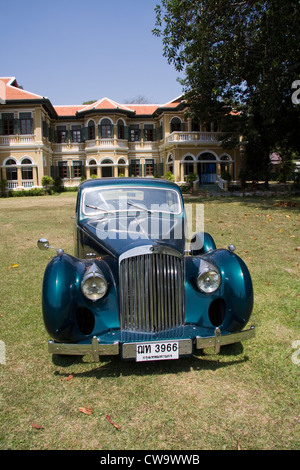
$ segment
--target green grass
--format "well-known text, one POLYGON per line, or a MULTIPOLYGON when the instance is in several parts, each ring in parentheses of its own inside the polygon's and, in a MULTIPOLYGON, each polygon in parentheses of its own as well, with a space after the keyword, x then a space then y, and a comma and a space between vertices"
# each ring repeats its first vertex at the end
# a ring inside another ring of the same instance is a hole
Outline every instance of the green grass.
POLYGON ((73 243, 73 216, 76 195, 71 193, 57 196, 0 199, 1 240, 0 245, 1 277, 0 338, 6 344, 6 364, 0 364, 0 449, 83 449, 124 450, 147 449, 162 450, 243 449, 299 449, 300 440, 299 425, 299 366, 292 359, 294 341, 300 340, 299 308, 299 199, 290 204, 279 198, 207 198, 198 202, 205 202, 205 229, 213 235, 218 247, 227 247, 230 242, 236 245, 236 253, 244 259, 251 271, 255 293, 255 304, 251 322, 257 326, 257 336, 254 340, 224 348, 218 357, 209 350, 184 360, 143 364, 120 361, 117 357, 95 364, 86 356, 82 358, 50 357, 47 351, 48 336, 44 328, 41 312, 41 288, 44 269, 53 253, 39 251, 36 247, 36 240, 43 236, 48 238, 51 244, 72 253, 73 243), (80 413, 79 408, 88 406, 93 410, 91 415, 80 413), (121 428, 117 429, 107 420, 106 414, 121 428), (37 429, 32 424, 42 427, 37 429))

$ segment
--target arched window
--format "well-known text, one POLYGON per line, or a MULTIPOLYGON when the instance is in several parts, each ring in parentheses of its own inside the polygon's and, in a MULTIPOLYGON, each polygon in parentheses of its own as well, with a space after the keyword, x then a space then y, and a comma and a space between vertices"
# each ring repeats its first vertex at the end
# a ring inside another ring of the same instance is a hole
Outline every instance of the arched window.
POLYGON ((112 128, 112 124, 110 120, 108 118, 104 118, 101 122, 99 127, 100 133, 100 138, 104 139, 107 138, 112 138, 113 136, 112 128))
POLYGON ((93 120, 90 120, 88 123, 88 140, 94 140, 95 138, 95 124, 93 120))
POLYGON ((209 152, 204 152, 206 153, 202 153, 198 158, 198 160, 203 161, 216 161, 216 158, 214 154, 213 156, 213 154, 209 152))
POLYGON ((230 156, 228 155, 224 155, 220 157, 221 165, 221 175, 222 177, 222 173, 224 177, 224 173, 229 173, 230 171, 230 166, 231 168, 230 161, 232 164, 232 160, 230 156))
POLYGON ((125 128, 123 120, 119 119, 117 123, 117 131, 118 139, 125 139, 125 128))
POLYGON ((183 130, 183 126, 181 120, 177 117, 173 117, 170 122, 170 131, 171 133, 177 131, 181 131, 183 130))
POLYGON ((6 171, 6 179, 9 181, 13 181, 18 179, 17 174, 16 161, 12 158, 11 158, 6 161, 5 166, 7 166, 6 171))
POLYGON ((90 159, 88 163, 88 164, 90 168, 90 176, 94 175, 97 176, 97 163, 95 159, 90 159))
POLYGON ((32 180, 33 178, 33 174, 32 163, 31 159, 27 158, 25 158, 21 161, 22 169, 22 180, 32 180), (29 166, 24 166, 26 165, 31 165, 29 166))
POLYGON ((17 164, 15 160, 11 158, 6 161, 6 165, 16 165, 17 164))
POLYGON ((102 171, 101 169, 102 175, 102 177, 112 177, 113 175, 113 166, 112 166, 114 162, 110 159, 108 158, 106 158, 101 161, 102 171))
POLYGON ((186 155, 188 156, 185 156, 183 160, 184 160, 184 174, 186 175, 190 175, 188 174, 193 173, 194 168, 193 166, 194 158, 190 155, 186 155))

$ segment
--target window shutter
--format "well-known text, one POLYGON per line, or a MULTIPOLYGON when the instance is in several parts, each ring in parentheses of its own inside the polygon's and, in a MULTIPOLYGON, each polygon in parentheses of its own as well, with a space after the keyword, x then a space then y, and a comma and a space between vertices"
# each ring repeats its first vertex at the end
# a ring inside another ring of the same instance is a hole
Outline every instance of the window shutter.
POLYGON ((124 126, 124 139, 129 140, 129 131, 128 126, 124 126))
POLYGON ((0 135, 3 135, 3 121, 1 118, 0 123, 0 135))
POLYGON ((20 134, 20 119, 14 119, 14 134, 20 134))
POLYGON ((42 124, 42 129, 43 137, 46 138, 48 137, 48 127, 46 121, 43 121, 42 124))
POLYGON ((84 127, 81 131, 82 135, 82 140, 84 143, 87 139, 88 141, 89 131, 88 127, 84 127))
POLYGON ((50 176, 54 179, 56 178, 58 173, 57 171, 57 167, 55 166, 51 166, 50 169, 50 176))

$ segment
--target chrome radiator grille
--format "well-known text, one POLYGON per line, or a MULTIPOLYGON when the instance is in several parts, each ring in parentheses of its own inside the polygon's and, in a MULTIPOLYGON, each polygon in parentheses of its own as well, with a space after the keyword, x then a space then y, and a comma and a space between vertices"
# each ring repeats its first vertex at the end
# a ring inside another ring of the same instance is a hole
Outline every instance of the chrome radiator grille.
POLYGON ((153 254, 140 255, 123 259, 120 264, 120 313, 121 329, 134 332, 147 332, 152 333, 178 327, 184 325, 184 295, 183 262, 180 257, 168 254, 153 254))

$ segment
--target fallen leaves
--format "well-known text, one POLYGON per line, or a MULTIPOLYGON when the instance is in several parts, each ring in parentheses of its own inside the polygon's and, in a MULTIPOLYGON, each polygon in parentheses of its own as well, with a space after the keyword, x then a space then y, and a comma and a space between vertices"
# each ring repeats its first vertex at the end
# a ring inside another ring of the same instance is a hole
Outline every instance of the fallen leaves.
POLYGON ((19 265, 17 264, 13 264, 11 265, 10 265, 8 269, 11 269, 19 267, 19 265))
POLYGON ((92 409, 90 407, 88 402, 87 401, 87 405, 86 409, 85 407, 79 407, 79 411, 82 413, 87 415, 91 415, 92 413, 92 409))
MULTIPOLYGON (((88 402, 87 403, 86 407, 80 407, 78 408, 79 412, 80 412, 86 415, 90 415, 94 412, 93 411, 88 402)), ((121 425, 116 424, 112 419, 109 414, 106 414, 105 416, 107 420, 115 429, 120 430, 121 426, 121 425)))
POLYGON ((31 427, 34 429, 40 430, 45 428, 44 427, 40 425, 34 423, 30 423, 31 427))
POLYGON ((109 415, 107 413, 106 418, 111 425, 113 425, 118 431, 121 427, 121 426, 114 423, 109 415))

